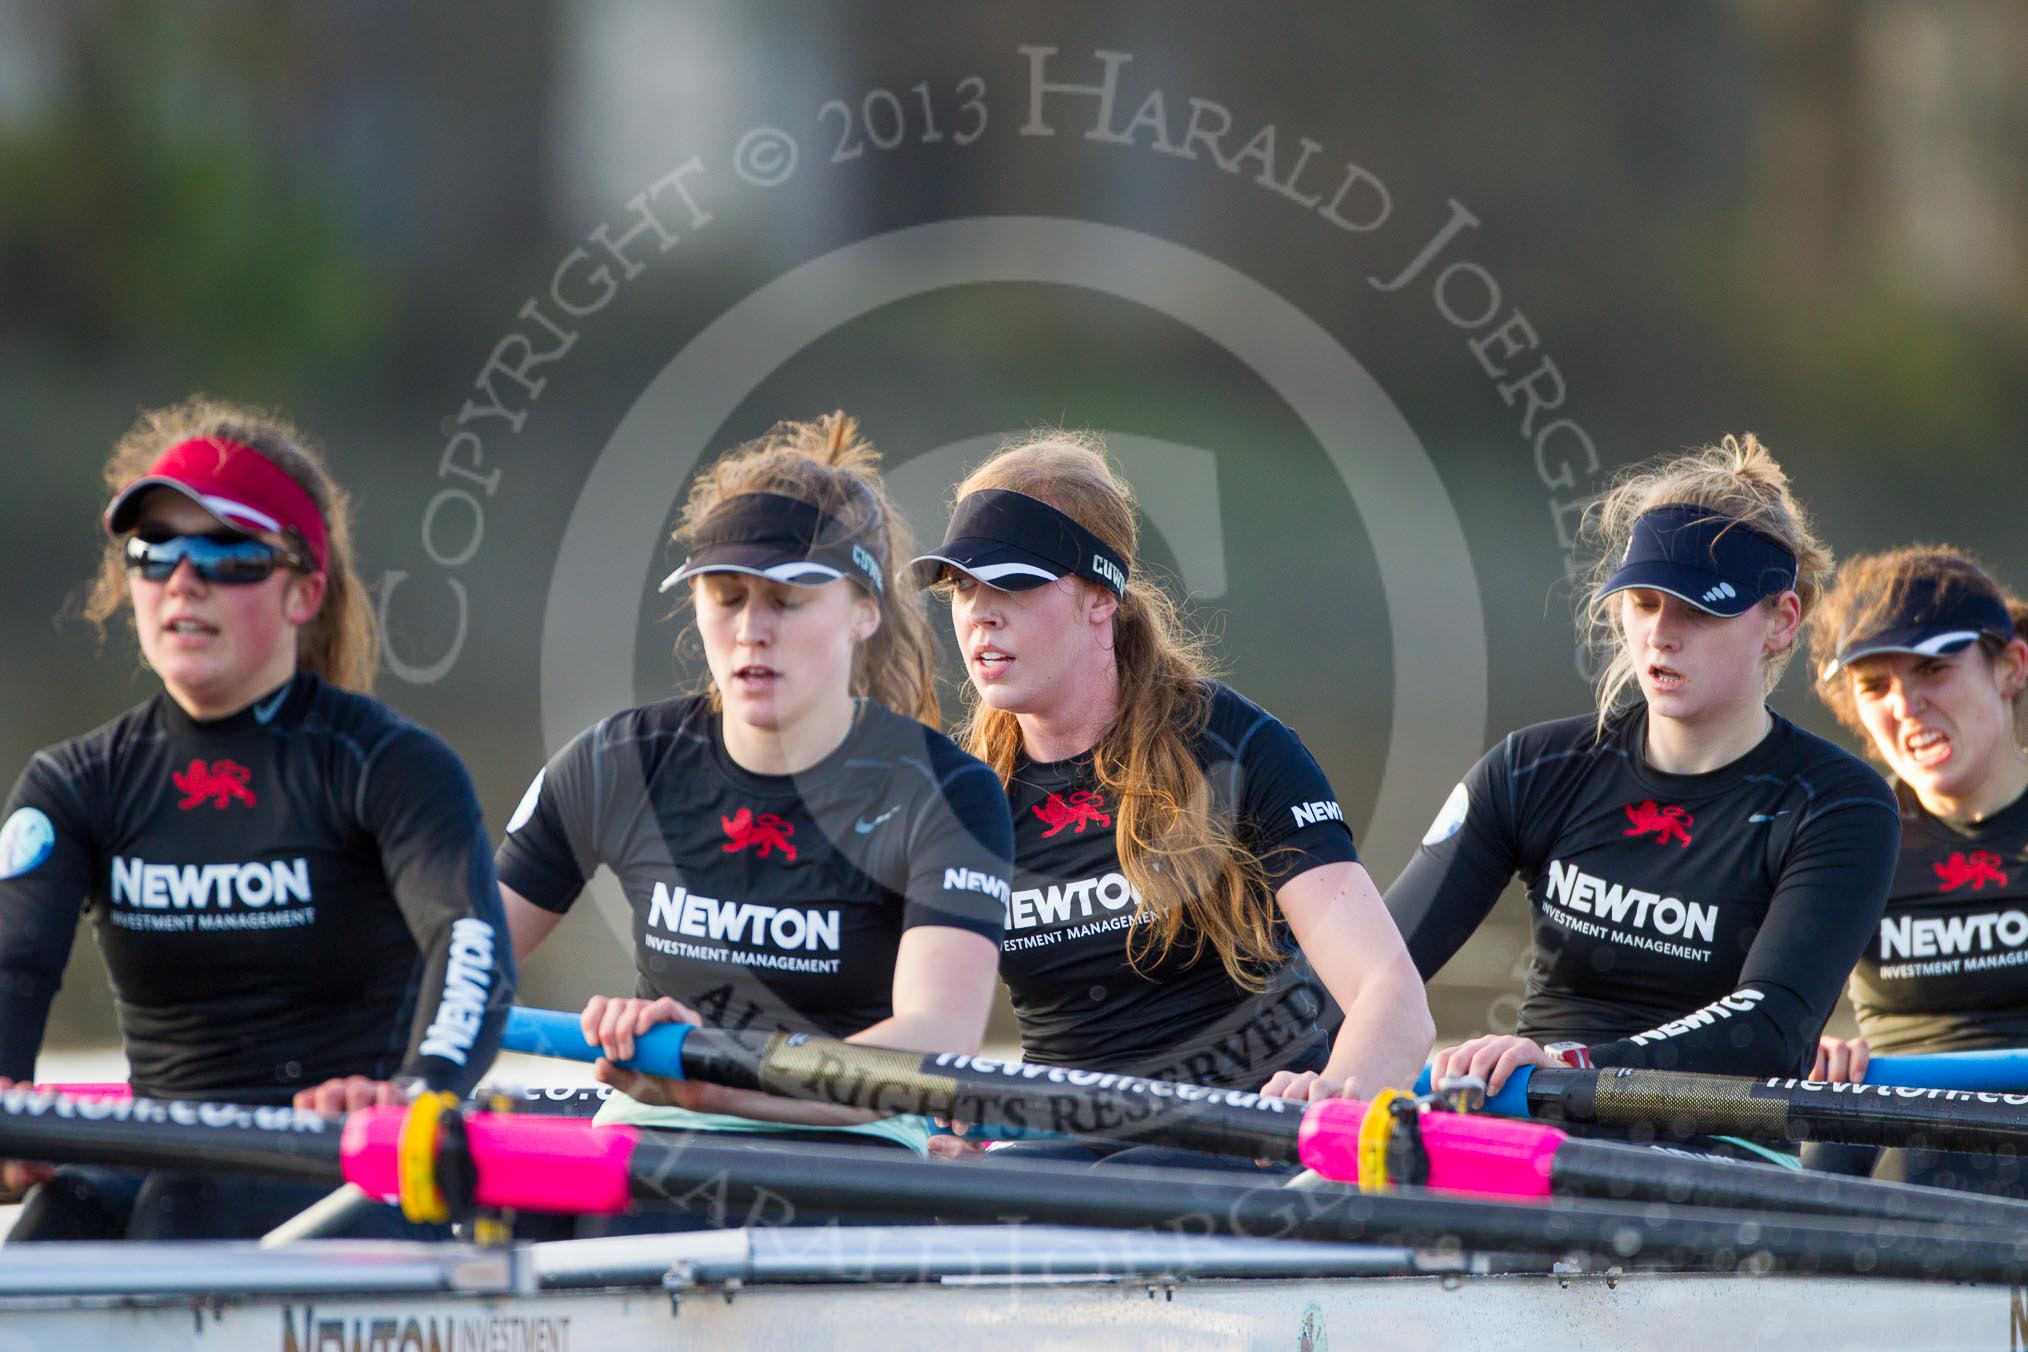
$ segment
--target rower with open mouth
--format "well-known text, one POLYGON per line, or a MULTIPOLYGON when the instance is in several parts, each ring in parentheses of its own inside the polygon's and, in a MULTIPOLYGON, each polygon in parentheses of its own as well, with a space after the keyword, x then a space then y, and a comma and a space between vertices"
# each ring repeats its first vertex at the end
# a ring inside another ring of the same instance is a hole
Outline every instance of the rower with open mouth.
MULTIPOLYGON (((1244 1089, 1301 1099, 1367 1095, 1412 1081, 1434 1034, 1423 989, 1361 863, 1331 784, 1291 728, 1210 675, 1206 644, 1182 626, 1173 599, 1136 570, 1137 527, 1133 494, 1094 436, 1061 432, 1000 450, 963 480, 944 543, 915 562, 946 596, 968 679, 969 715, 958 737, 1004 781, 1015 819, 1014 880, 1000 970, 1018 1014, 1025 1061, 1244 1089), (1335 1039, 1326 1025, 1327 997, 1345 1012, 1335 1039)), ((1007 1151, 1127 1163, 1186 1162, 1159 1147, 1112 1144, 1015 1143, 1007 1151)))
MULTIPOLYGON (((2028 725, 2028 606, 1967 555, 1946 547, 1914 546, 1849 559, 1811 625, 1819 697, 1891 773, 1901 811, 1901 857, 1876 940, 1865 948, 1849 986, 1861 1036, 1823 1039, 1812 1077, 1840 1082, 1865 1082, 1871 1053, 1944 1053, 2028 1045, 2028 751, 2022 748, 2028 725)), ((2028 1197, 2028 1178, 2011 1152, 1979 1156, 1912 1149, 1827 1150, 1810 1151, 1812 1163, 1897 1180, 2028 1197)))
MULTIPOLYGON (((92 733, 37 753, 8 798, 0 844, 0 1077, 29 1079, 83 902, 108 965, 134 1090, 147 1096, 297 1106, 327 1113, 406 1100, 413 1089, 464 1094, 492 1062, 514 981, 482 814, 465 767, 445 744, 367 695, 379 658, 373 615, 353 562, 347 497, 301 434, 277 416, 200 397, 142 416, 107 463, 106 554, 86 611, 98 625, 126 611, 163 692, 92 733)), ((10 1185, 39 1181, 10 1239, 241 1238, 262 1234, 323 1195, 315 1186, 158 1172, 39 1167, 8 1163, 10 1185)), ((393 1211, 357 1212, 347 1234, 412 1234, 393 1211)))
POLYGON ((1486 755, 1454 790, 1387 899, 1424 977, 1434 976, 1470 938, 1516 872, 1524 879, 1534 919, 1534 945, 1516 1033, 1489 1032, 1436 1054, 1436 1077, 1476 1075, 1496 1091, 1522 1066, 1642 1067, 1756 1076, 1795 1075, 1807 1070, 1845 977, 1878 923, 1896 860, 1896 805, 1884 781, 1856 757, 1784 719, 1766 705, 1832 568, 1776 461, 1751 434, 1633 471, 1607 496, 1590 525, 1603 559, 1583 608, 1600 666, 1597 712, 1515 731, 1486 755))
MULTIPOLYGON (((604 1050, 598 1077, 619 1089, 598 1120, 745 1135, 758 1144, 843 1132, 870 1146, 926 1149, 923 1121, 639 1074, 618 1067, 648 1028, 674 1021, 765 1033, 784 1029, 920 1051, 975 1052, 991 1005, 1012 844, 1007 805, 993 774, 938 731, 932 643, 915 587, 894 569, 910 540, 878 474, 878 454, 843 412, 810 422, 785 424, 714 463, 696 478, 674 536, 688 555, 662 584, 691 602, 709 674, 706 690, 611 715, 573 740, 533 779, 497 855, 516 952, 525 956, 555 927, 602 863, 616 876, 632 911, 637 988, 631 997, 592 996, 581 1015, 584 1040, 604 1050)), ((646 1229, 685 1226, 684 1216, 670 1210, 626 1222, 646 1229)))

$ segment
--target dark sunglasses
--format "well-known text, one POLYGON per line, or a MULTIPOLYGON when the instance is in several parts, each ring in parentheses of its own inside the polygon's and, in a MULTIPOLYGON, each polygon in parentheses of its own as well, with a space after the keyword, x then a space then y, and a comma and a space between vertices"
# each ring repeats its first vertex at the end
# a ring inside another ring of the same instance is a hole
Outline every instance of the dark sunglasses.
POLYGON ((204 582, 231 585, 263 582, 280 566, 306 573, 312 571, 307 559, 299 553, 277 547, 238 532, 217 532, 198 535, 135 535, 128 538, 123 558, 127 571, 154 582, 166 581, 186 558, 204 582))

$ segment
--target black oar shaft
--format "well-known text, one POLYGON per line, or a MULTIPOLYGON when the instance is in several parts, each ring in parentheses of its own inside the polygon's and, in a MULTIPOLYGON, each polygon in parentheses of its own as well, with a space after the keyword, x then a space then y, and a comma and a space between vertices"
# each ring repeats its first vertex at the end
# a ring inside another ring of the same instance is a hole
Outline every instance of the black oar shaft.
POLYGON ((1813 1141, 1967 1151, 2028 1148, 2028 1095, 1856 1085, 1826 1085, 1790 1079, 1750 1079, 1638 1069, 1584 1070, 1539 1069, 1528 1082, 1529 1111, 1536 1119, 1651 1129, 1676 1135, 1725 1134, 1778 1142, 1813 1141))
POLYGON ((0 1095, 0 1156, 60 1163, 115 1163, 138 1168, 198 1169, 256 1174, 268 1177, 335 1183, 341 1179, 341 1123, 292 1108, 125 1098, 79 1099, 19 1088, 0 1095))
POLYGON ((1371 1195, 1345 1188, 1289 1189, 1185 1170, 1116 1168, 1100 1172, 1049 1163, 937 1165, 815 1145, 791 1151, 743 1149, 698 1139, 646 1137, 635 1148, 631 1169, 636 1199, 671 1201, 702 1212, 712 1224, 794 1224, 798 1212, 862 1213, 959 1221, 1044 1223, 1550 1255, 1585 1254, 1603 1264, 1637 1261, 1702 1270, 1778 1270, 2014 1283, 2028 1279, 2028 1239, 1989 1229, 1892 1224, 1857 1224, 1782 1215, 1706 1212, 1686 1215, 1655 1206, 1557 1200, 1534 1204, 1484 1202, 1417 1192, 1371 1195))
POLYGON ((2028 1202, 1782 1168, 1774 1165, 1715 1158, 1680 1156, 1646 1148, 1573 1138, 1559 1150, 1551 1166, 1551 1187, 1560 1196, 1650 1201, 1730 1209, 1763 1209, 1794 1214, 1837 1215, 1885 1221, 1998 1227, 2028 1234, 2028 1202))
POLYGON ((942 1053, 928 1054, 877 1049, 817 1037, 777 1034, 764 1039, 701 1027, 690 1031, 680 1049, 685 1073, 696 1079, 890 1114, 919 1114, 1032 1130, 1170 1145, 1212 1153, 1295 1161, 1303 1104, 1248 1092, 1147 1080, 1137 1077, 942 1053))

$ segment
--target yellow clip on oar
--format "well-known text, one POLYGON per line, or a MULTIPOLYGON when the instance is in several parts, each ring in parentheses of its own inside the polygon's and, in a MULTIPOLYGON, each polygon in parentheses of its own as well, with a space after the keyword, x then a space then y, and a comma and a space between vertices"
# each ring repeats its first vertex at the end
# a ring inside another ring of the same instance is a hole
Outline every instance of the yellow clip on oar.
POLYGON ((402 1121, 397 1142, 397 1174, 400 1205, 405 1218, 414 1223, 443 1224, 452 1220, 451 1209, 439 1182, 437 1170, 446 1117, 459 1111, 459 1096, 448 1091, 424 1091, 412 1101, 402 1121))
POLYGON ((1360 1125, 1357 1145, 1358 1167, 1358 1186, 1363 1193, 1382 1193, 1390 1187, 1388 1160, 1396 1120, 1390 1106, 1394 1100, 1413 1097, 1399 1090, 1383 1089, 1374 1096, 1360 1125))

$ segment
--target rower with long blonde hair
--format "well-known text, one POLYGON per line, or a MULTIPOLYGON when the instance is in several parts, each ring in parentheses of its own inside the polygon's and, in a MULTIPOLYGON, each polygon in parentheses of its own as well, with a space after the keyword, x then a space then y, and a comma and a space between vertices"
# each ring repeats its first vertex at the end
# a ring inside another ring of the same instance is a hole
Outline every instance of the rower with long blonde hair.
POLYGON ((947 596, 970 683, 960 740, 1001 777, 1015 814, 1016 855, 1001 973, 1013 997, 1026 1060, 1257 1089, 1298 1098, 1364 1094, 1412 1080, 1433 1034, 1422 986, 1362 864, 1330 783, 1290 727, 1214 678, 1205 642, 1182 625, 1175 602, 1140 567, 1134 495, 1093 435, 1057 432, 999 450, 960 483, 946 541, 916 562, 947 596), (1321 1023, 1327 994, 1345 1012, 1335 1041, 1321 1023))

